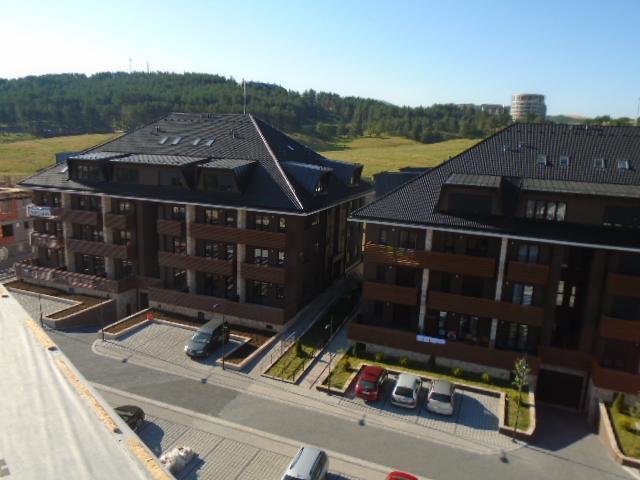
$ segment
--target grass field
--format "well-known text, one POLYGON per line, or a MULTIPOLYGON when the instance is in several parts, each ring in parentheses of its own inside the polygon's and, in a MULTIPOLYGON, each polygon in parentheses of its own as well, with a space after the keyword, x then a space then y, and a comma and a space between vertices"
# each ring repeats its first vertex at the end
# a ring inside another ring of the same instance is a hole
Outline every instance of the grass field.
POLYGON ((425 144, 401 137, 363 137, 332 145, 321 153, 328 158, 360 163, 364 165, 363 175, 369 177, 378 172, 388 170, 393 171, 405 166, 434 166, 472 146, 480 140, 472 139, 457 139, 431 144, 425 144))
POLYGON ((19 177, 26 177, 47 166, 52 165, 55 161, 55 153, 70 151, 79 151, 104 142, 119 134, 92 134, 56 137, 41 139, 31 139, 0 143, 0 175, 9 175, 19 177))

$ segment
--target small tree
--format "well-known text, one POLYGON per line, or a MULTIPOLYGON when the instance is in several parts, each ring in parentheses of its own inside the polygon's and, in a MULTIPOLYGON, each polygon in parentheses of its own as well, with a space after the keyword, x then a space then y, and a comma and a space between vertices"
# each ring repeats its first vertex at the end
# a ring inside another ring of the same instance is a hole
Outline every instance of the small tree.
POLYGON ((512 384, 517 389, 516 412, 513 428, 513 440, 514 442, 518 424, 523 388, 528 385, 528 376, 530 372, 530 369, 525 358, 523 357, 516 360, 513 372, 514 376, 512 384))

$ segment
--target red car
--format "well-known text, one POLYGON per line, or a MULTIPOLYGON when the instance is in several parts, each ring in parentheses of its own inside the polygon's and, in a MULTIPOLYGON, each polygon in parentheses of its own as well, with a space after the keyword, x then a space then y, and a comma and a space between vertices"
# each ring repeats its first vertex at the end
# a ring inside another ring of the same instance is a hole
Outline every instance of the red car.
POLYGON ((418 478, 410 474, 402 472, 396 471, 390 473, 389 474, 386 478, 386 480, 418 480, 418 478))
POLYGON ((383 384, 387 377, 388 373, 384 368, 376 366, 366 366, 361 372, 356 385, 355 391, 357 396, 367 401, 374 401, 378 400, 383 384))

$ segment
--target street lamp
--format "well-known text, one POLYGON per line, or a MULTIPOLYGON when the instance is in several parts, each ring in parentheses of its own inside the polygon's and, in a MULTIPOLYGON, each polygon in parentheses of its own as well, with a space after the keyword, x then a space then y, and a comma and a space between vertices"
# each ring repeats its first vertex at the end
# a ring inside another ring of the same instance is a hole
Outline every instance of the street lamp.
MULTIPOLYGON (((328 394, 331 395, 331 366, 333 355, 331 351, 329 353, 329 360, 328 371, 327 384, 328 394)), ((329 324, 326 324, 324 328, 325 330, 329 329, 330 334, 329 335, 329 342, 327 342, 327 347, 330 341, 333 334, 333 315, 331 315, 329 324)))

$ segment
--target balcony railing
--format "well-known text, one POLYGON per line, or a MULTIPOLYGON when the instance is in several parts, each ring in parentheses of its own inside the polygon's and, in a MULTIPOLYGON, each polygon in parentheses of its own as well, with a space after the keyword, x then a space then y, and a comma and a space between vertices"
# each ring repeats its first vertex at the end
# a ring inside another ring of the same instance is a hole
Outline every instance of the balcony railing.
POLYGON ((80 210, 68 208, 64 208, 62 211, 62 220, 72 223, 85 225, 96 226, 100 225, 101 219, 101 213, 98 211, 80 210))
POLYGON ((276 267, 262 266, 249 263, 243 263, 241 266, 241 274, 247 279, 278 284, 284 284, 287 282, 289 275, 288 269, 283 267, 276 267))
POLYGON ((589 372, 592 364, 592 355, 588 353, 572 350, 541 345, 538 348, 538 353, 542 364, 564 367, 585 372, 589 372))
POLYGON ((136 277, 130 277, 120 280, 114 280, 92 275, 78 273, 46 267, 38 266, 37 262, 31 261, 16 262, 15 268, 16 276, 20 279, 33 283, 41 283, 47 285, 55 285, 65 288, 76 288, 93 289, 113 293, 119 293, 136 287, 136 277))
POLYGON ((66 240, 66 244, 69 250, 73 252, 91 255, 118 258, 116 259, 130 260, 136 258, 136 248, 134 244, 124 245, 119 245, 97 241, 90 241, 70 238, 66 240))
POLYGON ((160 251, 158 254, 158 262, 160 266, 188 270, 193 270, 227 276, 233 276, 235 269, 235 262, 205 257, 194 256, 178 254, 170 252, 160 251))
POLYGON ((544 286, 548 285, 549 279, 549 268, 547 265, 531 264, 521 262, 509 261, 507 269, 507 281, 529 285, 535 285, 544 286))
POLYGON ((186 234, 186 229, 185 222, 180 221, 176 220, 157 219, 157 234, 178 237, 184 237, 186 234))
POLYGON ((283 233, 237 228, 197 223, 193 223, 189 225, 189 233, 192 237, 203 240, 231 243, 244 244, 267 248, 271 248, 285 250, 287 243, 287 235, 283 233))
POLYGON ((384 283, 367 281, 363 284, 363 298, 372 301, 383 301, 405 305, 414 306, 419 304, 419 292, 417 288, 406 287, 384 283))
POLYGON ((105 216, 105 226, 108 228, 112 228, 122 230, 128 230, 133 228, 135 218, 133 214, 128 214, 106 213, 105 216))
POLYGON ((640 391, 640 375, 636 373, 632 373, 608 368, 600 366, 594 359, 591 370, 593 383, 596 387, 635 395, 640 391))
POLYGON ((30 239, 30 245, 32 246, 50 249, 56 249, 64 247, 64 241, 62 237, 54 234, 48 234, 36 232, 31 232, 30 239))
POLYGON ((544 319, 544 309, 540 307, 520 305, 507 302, 500 302, 493 300, 440 292, 431 291, 428 295, 428 305, 430 309, 445 311, 488 318, 494 318, 506 321, 538 327, 542 326, 544 319))
POLYGON ((623 341, 630 342, 640 343, 640 320, 636 321, 627 320, 604 316, 601 320, 598 331, 601 337, 623 341))
POLYGON ((27 216, 34 218, 41 218, 50 219, 54 220, 59 218, 62 213, 62 209, 59 207, 44 206, 40 206, 35 204, 31 204, 26 207, 27 216))
POLYGON ((607 293, 610 295, 631 297, 636 298, 640 298, 640 276, 623 275, 621 274, 609 273, 607 279, 607 293))
POLYGON ((397 248, 368 242, 365 246, 365 262, 389 264, 403 267, 426 268, 437 271, 488 278, 494 278, 496 274, 496 259, 489 257, 484 257, 418 250, 397 248))

